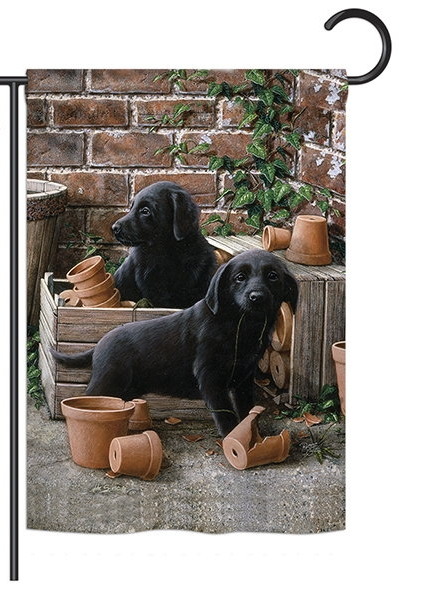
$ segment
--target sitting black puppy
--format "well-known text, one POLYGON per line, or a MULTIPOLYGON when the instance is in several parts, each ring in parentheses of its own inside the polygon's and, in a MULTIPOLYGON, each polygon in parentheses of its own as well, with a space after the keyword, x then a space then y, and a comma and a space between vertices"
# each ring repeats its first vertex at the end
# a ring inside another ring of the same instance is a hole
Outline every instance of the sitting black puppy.
POLYGON ((202 397, 211 412, 220 435, 225 436, 246 416, 253 405, 254 377, 258 361, 268 345, 281 302, 288 301, 295 312, 298 294, 296 281, 279 258, 261 249, 243 253, 221 266, 212 279, 205 298, 189 308, 171 315, 146 321, 127 323, 107 333, 93 349, 73 356, 52 351, 55 359, 71 367, 83 367, 92 363, 92 376, 85 395, 103 395, 119 397, 127 401, 147 393, 155 393, 174 397, 197 398, 202 397))
POLYGON ((129 256, 115 273, 115 283, 121 294, 122 300, 137 301, 145 297, 155 306, 173 308, 184 308, 192 305, 204 296, 217 266, 213 250, 200 232, 199 223, 199 208, 192 200, 190 194, 177 184, 164 181, 146 187, 135 196, 129 213, 114 223, 112 227, 113 232, 118 241, 131 248, 129 256))

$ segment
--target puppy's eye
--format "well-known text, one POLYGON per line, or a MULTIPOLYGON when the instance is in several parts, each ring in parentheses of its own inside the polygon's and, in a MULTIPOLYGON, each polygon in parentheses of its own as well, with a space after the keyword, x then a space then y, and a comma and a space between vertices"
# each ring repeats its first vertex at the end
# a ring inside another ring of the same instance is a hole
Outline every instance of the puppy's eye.
POLYGON ((270 271, 268 275, 268 279, 271 281, 275 281, 279 278, 277 273, 274 271, 270 271))
POLYGON ((142 207, 139 212, 144 216, 150 216, 151 214, 151 212, 149 208, 145 206, 146 207, 142 207))
POLYGON ((242 282, 246 280, 246 276, 245 274, 241 272, 242 273, 238 273, 234 278, 235 281, 238 282, 242 282))

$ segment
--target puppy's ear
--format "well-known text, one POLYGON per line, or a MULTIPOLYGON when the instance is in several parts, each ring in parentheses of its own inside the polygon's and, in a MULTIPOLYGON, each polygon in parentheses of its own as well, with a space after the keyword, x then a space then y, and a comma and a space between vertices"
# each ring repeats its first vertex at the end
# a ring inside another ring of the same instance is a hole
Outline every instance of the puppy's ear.
POLYGON ((199 208, 193 201, 189 193, 185 190, 181 188, 181 190, 173 191, 170 193, 173 206, 173 230, 176 240, 179 241, 185 238, 190 234, 196 232, 199 228, 199 208))
POLYGON ((220 302, 220 296, 224 287, 226 278, 225 274, 228 264, 228 263, 221 265, 214 275, 210 282, 205 298, 206 303, 209 308, 214 315, 218 313, 220 302))
POLYGON ((298 291, 298 285, 294 277, 287 271, 285 271, 284 286, 284 301, 290 303, 293 311, 295 314, 298 301, 299 292, 298 291))

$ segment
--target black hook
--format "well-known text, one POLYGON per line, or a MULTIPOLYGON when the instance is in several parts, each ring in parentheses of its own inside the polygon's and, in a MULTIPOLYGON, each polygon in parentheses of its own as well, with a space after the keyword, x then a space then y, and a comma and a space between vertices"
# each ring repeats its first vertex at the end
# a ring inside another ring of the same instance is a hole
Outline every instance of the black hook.
POLYGON ((344 20, 350 18, 360 18, 369 22, 375 26, 381 36, 382 44, 382 53, 378 63, 374 68, 364 75, 347 77, 348 85, 355 85, 367 83, 379 76, 385 69, 390 59, 392 47, 391 38, 388 30, 384 23, 374 14, 366 10, 353 8, 340 11, 331 17, 324 25, 326 30, 330 30, 339 23, 344 20))

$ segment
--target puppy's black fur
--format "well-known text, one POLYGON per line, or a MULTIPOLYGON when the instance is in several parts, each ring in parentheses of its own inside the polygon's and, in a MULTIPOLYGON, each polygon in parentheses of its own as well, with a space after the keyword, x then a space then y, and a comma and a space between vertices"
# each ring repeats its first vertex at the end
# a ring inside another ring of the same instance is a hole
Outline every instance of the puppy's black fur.
POLYGON ((246 416, 253 405, 253 381, 257 363, 267 346, 281 302, 288 301, 295 312, 298 294, 297 284, 280 259, 262 249, 243 253, 221 266, 212 279, 206 297, 191 307, 175 314, 147 321, 125 324, 106 334, 92 350, 73 356, 53 352, 56 359, 69 366, 84 366, 92 362, 92 376, 86 391, 86 395, 109 395, 129 400, 150 392, 178 397, 203 398, 211 412, 220 435, 225 436, 246 416))
POLYGON ((115 238, 124 245, 131 247, 130 254, 115 274, 115 283, 121 294, 122 300, 130 300, 137 301, 143 298, 150 300, 153 306, 183 308, 191 306, 205 295, 211 278, 217 268, 213 251, 201 233, 199 227, 199 209, 186 190, 174 183, 164 181, 146 187, 135 196, 129 213, 114 223, 112 227, 115 238))

